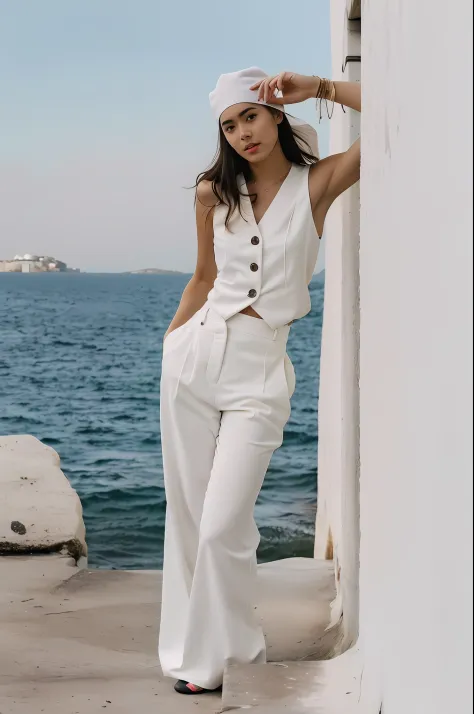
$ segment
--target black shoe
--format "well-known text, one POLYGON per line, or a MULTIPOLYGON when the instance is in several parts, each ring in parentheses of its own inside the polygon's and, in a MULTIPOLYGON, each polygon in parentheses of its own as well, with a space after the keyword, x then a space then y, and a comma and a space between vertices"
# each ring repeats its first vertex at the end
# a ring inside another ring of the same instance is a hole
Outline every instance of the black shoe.
POLYGON ((174 686, 175 691, 181 694, 190 695, 196 695, 200 694, 220 691, 223 687, 219 687, 215 689, 206 689, 185 681, 183 680, 178 680, 174 686))

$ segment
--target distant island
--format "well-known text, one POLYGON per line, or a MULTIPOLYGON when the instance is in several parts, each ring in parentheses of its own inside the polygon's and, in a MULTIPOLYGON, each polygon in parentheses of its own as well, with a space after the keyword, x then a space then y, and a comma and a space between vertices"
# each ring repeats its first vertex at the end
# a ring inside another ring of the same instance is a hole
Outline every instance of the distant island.
POLYGON ((66 263, 51 256, 41 256, 30 254, 15 255, 13 259, 0 260, 0 272, 19 273, 80 273, 79 269, 69 268, 66 263))
POLYGON ((121 274, 131 275, 132 274, 149 274, 172 275, 184 275, 186 274, 179 271, 167 270, 155 268, 147 268, 138 270, 131 271, 127 271, 121 274))

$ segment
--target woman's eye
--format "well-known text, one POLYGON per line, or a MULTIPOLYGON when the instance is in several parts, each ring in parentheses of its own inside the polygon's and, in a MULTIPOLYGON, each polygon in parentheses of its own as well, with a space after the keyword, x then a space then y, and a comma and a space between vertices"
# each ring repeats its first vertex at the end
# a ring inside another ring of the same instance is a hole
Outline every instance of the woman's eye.
POLYGON ((227 126, 225 130, 226 134, 227 133, 235 127, 229 126, 227 126))
POLYGON ((249 114, 248 116, 247 114, 247 119, 252 119, 256 117, 258 115, 254 114, 249 114))

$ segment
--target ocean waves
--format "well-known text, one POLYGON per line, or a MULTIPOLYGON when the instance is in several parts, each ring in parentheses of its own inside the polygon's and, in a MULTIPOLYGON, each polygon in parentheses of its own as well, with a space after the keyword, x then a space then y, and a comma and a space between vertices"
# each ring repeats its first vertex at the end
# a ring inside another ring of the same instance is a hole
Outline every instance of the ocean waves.
MULTIPOLYGON (((122 275, 0 275, 0 317, 2 349, 0 359, 0 434, 31 433, 60 453, 62 468, 82 499, 91 566, 108 568, 159 568, 162 564, 165 505, 159 431, 159 387, 162 337, 176 309, 188 276, 122 275)), ((256 509, 256 517, 261 533, 259 560, 312 554, 317 480, 317 417, 320 346, 324 284, 316 279, 310 286, 314 310, 292 327, 288 350, 296 370, 297 384, 283 446, 274 454, 256 509)))

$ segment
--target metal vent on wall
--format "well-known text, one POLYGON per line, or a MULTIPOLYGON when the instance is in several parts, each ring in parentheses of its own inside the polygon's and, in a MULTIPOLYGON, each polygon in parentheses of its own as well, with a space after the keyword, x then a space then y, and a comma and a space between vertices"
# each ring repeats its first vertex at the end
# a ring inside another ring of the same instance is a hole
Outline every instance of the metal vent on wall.
POLYGON ((362 0, 347 0, 347 15, 349 20, 360 20, 362 16, 362 0))
POLYGON ((349 12, 349 5, 354 4, 355 3, 348 2, 348 10, 346 15, 345 22, 343 57, 344 58, 343 62, 342 71, 345 72, 348 63, 361 63, 361 19, 350 19, 349 12))

